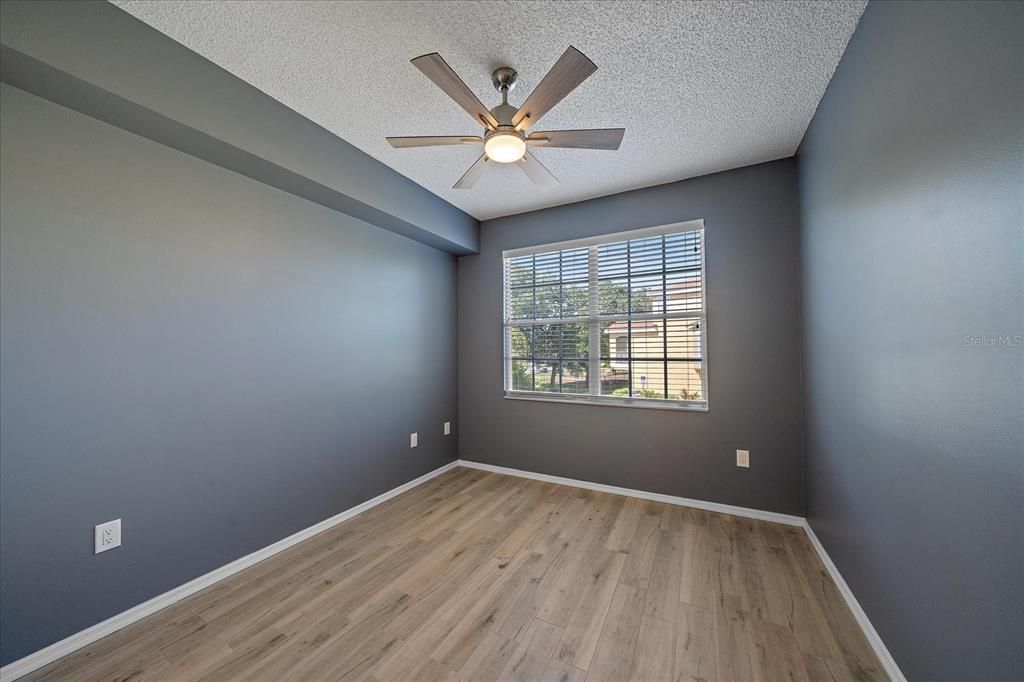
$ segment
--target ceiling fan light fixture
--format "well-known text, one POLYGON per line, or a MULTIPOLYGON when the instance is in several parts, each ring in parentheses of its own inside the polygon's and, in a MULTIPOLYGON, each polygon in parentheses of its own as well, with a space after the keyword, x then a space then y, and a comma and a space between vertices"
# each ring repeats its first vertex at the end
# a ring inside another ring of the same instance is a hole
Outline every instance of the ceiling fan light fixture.
POLYGON ((498 163, 513 163, 522 159, 526 152, 526 143, 520 135, 510 132, 497 132, 488 136, 484 145, 484 151, 489 159, 498 163))

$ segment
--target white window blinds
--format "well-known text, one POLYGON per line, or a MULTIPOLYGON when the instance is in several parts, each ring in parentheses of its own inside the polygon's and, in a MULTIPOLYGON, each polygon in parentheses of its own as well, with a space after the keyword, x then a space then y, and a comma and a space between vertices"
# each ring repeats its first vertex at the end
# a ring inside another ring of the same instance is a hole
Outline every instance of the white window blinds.
POLYGON ((693 222, 507 252, 504 256, 504 375, 506 396, 585 401, 707 410, 707 384, 703 222, 693 222))

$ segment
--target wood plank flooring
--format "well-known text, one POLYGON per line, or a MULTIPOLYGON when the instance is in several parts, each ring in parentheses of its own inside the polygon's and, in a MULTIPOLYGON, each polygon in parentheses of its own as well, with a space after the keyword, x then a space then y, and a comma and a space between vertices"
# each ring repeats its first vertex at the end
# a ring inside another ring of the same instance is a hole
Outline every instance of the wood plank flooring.
POLYGON ((885 680, 885 675, 853 617, 801 529, 462 468, 457 468, 28 676, 29 680, 362 680, 377 682, 509 680, 558 682, 668 681, 885 680))

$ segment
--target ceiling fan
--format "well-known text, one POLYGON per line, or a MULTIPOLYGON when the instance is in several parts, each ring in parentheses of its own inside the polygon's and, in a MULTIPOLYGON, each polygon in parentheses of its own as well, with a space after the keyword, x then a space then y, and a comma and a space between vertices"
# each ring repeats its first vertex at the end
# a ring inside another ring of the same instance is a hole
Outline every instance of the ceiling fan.
POLYGON ((504 65, 492 73, 492 83, 502 97, 502 103, 489 111, 437 52, 410 60, 416 67, 484 127, 484 136, 444 136, 386 137, 392 147, 401 148, 472 144, 483 144, 484 152, 455 185, 452 189, 468 189, 477 181, 489 163, 516 163, 539 188, 548 188, 558 184, 558 180, 530 152, 528 147, 550 147, 617 150, 624 134, 624 128, 546 131, 526 133, 534 124, 594 72, 598 68, 585 55, 570 45, 519 109, 508 103, 508 93, 515 87, 517 75, 515 70, 504 65))

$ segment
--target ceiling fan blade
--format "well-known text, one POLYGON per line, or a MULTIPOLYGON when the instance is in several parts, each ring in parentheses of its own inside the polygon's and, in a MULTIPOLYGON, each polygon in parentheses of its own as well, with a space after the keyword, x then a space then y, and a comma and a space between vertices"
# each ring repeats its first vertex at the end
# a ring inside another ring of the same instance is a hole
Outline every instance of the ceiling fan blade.
POLYGON ((625 131, 622 127, 613 129, 597 129, 542 131, 531 134, 526 140, 527 144, 531 146, 591 149, 618 150, 625 131))
POLYGON ((473 186, 483 173, 489 160, 485 153, 472 165, 453 187, 453 189, 468 189, 473 186))
POLYGON ((598 69, 595 64, 574 47, 570 46, 563 54, 526 100, 513 117, 512 124, 519 130, 525 130, 529 128, 587 78, 598 69))
POLYGON ((488 110, 438 53, 432 53, 412 59, 411 63, 415 66, 484 127, 494 129, 498 126, 497 122, 488 110))
POLYGON ((517 163, 536 186, 545 189, 556 187, 559 183, 556 177, 545 167, 527 150, 524 156, 517 163))
POLYGON ((479 144, 483 142, 482 138, 478 136, 414 136, 410 137, 387 137, 386 139, 391 146, 395 148, 429 147, 440 146, 470 144, 479 144))

